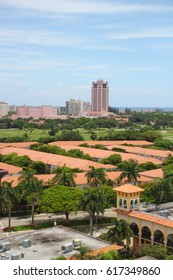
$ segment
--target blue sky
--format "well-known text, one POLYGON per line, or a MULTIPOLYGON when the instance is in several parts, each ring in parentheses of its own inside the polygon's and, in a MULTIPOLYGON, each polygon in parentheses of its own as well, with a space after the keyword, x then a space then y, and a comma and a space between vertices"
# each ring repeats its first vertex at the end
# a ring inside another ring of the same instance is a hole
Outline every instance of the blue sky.
POLYGON ((91 82, 101 78, 109 82, 110 94, 109 102, 111 106, 119 106, 126 107, 130 106, 173 107, 173 0, 163 0, 128 0, 124 1, 108 0, 31 0, 27 1, 21 0, 0 0, 0 101, 5 101, 10 104, 23 105, 37 105, 48 104, 62 107, 67 99, 74 98, 90 102, 91 88, 91 82))

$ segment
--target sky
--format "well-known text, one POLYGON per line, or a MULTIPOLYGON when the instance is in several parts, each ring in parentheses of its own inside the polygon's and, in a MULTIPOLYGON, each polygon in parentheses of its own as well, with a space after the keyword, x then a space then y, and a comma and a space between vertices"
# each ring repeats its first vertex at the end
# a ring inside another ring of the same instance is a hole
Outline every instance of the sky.
POLYGON ((167 0, 93 0, 31 0, 27 1, 21 0, 0 0, 0 100, 9 104, 38 106, 45 105, 63 106, 68 99, 80 99, 84 101, 91 101, 91 83, 101 78, 109 83, 109 105, 115 107, 173 107, 173 0, 167 0))

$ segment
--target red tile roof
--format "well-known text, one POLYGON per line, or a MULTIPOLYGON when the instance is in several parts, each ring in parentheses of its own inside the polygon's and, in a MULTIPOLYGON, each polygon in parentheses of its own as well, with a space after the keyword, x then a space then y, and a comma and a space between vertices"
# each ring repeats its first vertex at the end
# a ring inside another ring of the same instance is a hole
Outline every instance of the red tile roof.
POLYGON ((16 143, 0 143, 0 149, 6 148, 9 147, 24 148, 31 148, 29 147, 33 144, 35 144, 38 142, 18 142, 16 143))
POLYGON ((165 218, 164 218, 157 216, 151 215, 151 214, 138 211, 129 211, 127 212, 122 210, 116 209, 114 210, 113 211, 119 214, 125 215, 136 218, 142 220, 143 220, 151 222, 165 226, 173 228, 173 221, 168 220, 165 218))
POLYGON ((125 146, 117 145, 113 145, 108 147, 109 149, 116 148, 122 148, 127 151, 125 152, 141 155, 139 156, 151 157, 166 158, 169 154, 173 155, 173 152, 168 150, 157 150, 144 148, 136 147, 125 146))
POLYGON ((22 172, 22 168, 14 166, 15 165, 11 165, 6 163, 0 162, 0 169, 3 169, 7 170, 9 174, 18 174, 21 170, 22 172))
POLYGON ((140 178, 142 176, 154 179, 155 178, 163 178, 164 174, 162 169, 160 167, 159 169, 155 169, 142 172, 138 173, 140 174, 140 178))
POLYGON ((124 246, 120 246, 115 244, 99 249, 93 250, 85 255, 90 256, 96 256, 100 254, 104 254, 109 252, 112 251, 118 251, 124 248, 122 247, 124 246))
POLYGON ((92 157, 100 159, 103 159, 115 154, 119 154, 122 158, 123 161, 126 160, 132 159, 137 160, 140 164, 142 163, 151 162, 155 164, 162 164, 162 162, 160 160, 153 158, 148 157, 148 158, 141 156, 133 154, 125 153, 121 152, 117 152, 105 150, 92 148, 86 147, 76 146, 68 144, 68 143, 55 142, 50 144, 53 145, 58 146, 68 151, 69 150, 74 149, 78 149, 82 151, 86 154, 88 154, 92 157))
MULTIPOLYGON (((76 173, 75 182, 77 186, 82 185, 87 185, 87 181, 86 172, 82 172, 80 173, 76 173)), ((43 174, 39 175, 35 175, 35 177, 44 182, 44 183, 50 181, 48 180, 52 180, 54 178, 55 174, 43 174)), ((14 187, 18 185, 20 176, 7 176, 2 178, 2 181, 6 181, 9 182, 13 181, 13 185, 14 187)), ((118 171, 119 172, 106 172, 107 175, 109 179, 114 180, 122 173, 118 171)))
POLYGON ((36 161, 41 161, 47 164, 57 166, 63 166, 64 164, 69 167, 72 168, 79 168, 85 170, 89 170, 89 166, 92 166, 96 168, 115 169, 115 166, 102 164, 95 162, 87 160, 75 158, 68 157, 59 155, 42 152, 18 148, 8 147, 10 148, 1 149, 1 154, 6 155, 11 153, 15 153, 20 156, 26 155, 30 157, 31 160, 36 161))
POLYGON ((86 143, 90 146, 93 145, 100 144, 105 146, 116 145, 130 144, 136 146, 153 145, 153 144, 154 143, 143 140, 133 140, 135 141, 129 140, 123 140, 107 141, 99 141, 95 140, 97 141, 58 141, 50 143, 50 144, 55 145, 68 145, 79 146, 81 144, 86 143))
POLYGON ((125 193, 131 193, 142 192, 145 190, 141 188, 133 185, 131 184, 125 184, 118 187, 114 188, 113 189, 113 190, 125 193))

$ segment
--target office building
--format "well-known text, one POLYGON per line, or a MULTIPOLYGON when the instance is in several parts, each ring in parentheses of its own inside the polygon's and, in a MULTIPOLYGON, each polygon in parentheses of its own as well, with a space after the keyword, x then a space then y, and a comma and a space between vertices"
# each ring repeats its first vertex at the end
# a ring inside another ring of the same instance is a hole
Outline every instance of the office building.
POLYGON ((92 112, 108 112, 108 108, 109 92, 108 82, 104 82, 103 80, 97 80, 97 81, 92 83, 91 94, 91 100, 92 108, 92 112))
POLYGON ((66 101, 66 109, 67 115, 75 115, 82 112, 83 108, 83 101, 81 100, 70 99, 69 101, 66 101))
POLYGON ((4 102, 0 102, 0 117, 6 116, 8 114, 9 110, 9 108, 8 103, 4 102))

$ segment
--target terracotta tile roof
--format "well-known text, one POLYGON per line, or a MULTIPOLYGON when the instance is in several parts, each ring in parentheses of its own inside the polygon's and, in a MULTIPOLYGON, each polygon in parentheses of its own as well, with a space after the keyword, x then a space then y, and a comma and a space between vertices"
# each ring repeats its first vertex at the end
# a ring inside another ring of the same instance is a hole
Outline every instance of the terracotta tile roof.
POLYGON ((155 169, 142 172, 139 173, 141 178, 141 176, 144 176, 150 178, 154 178, 152 179, 157 178, 163 178, 164 174, 162 169, 160 167, 159 169, 155 169))
POLYGON ((151 142, 146 141, 142 140, 137 140, 133 141, 129 140, 118 140, 116 141, 58 141, 50 143, 50 144, 55 145, 70 145, 77 146, 84 143, 87 143, 89 146, 99 144, 106 146, 114 145, 118 145, 129 144, 137 146, 152 145, 154 144, 151 142))
POLYGON ((17 143, 0 143, 0 149, 10 147, 25 148, 29 148, 32 144, 36 144, 38 142, 19 142, 17 143))
MULTIPOLYGON (((12 186, 15 187, 18 185, 20 176, 7 176, 2 178, 2 182, 5 181, 9 182, 13 181, 12 186)), ((37 177, 38 179, 43 181, 44 183, 48 181, 48 180, 52 180, 54 178, 55 174, 43 174, 39 175, 35 175, 36 179, 37 177)))
POLYGON ((93 148, 85 147, 71 145, 67 143, 64 144, 59 142, 55 142, 50 144, 57 146, 58 146, 66 150, 67 151, 73 149, 78 149, 82 151, 86 154, 88 154, 92 157, 100 159, 103 159, 115 154, 117 154, 121 155, 123 161, 126 160, 132 159, 137 160, 140 164, 142 163, 151 162, 155 164, 162 164, 161 160, 160 160, 153 158, 148 157, 148 158, 141 156, 137 155, 130 153, 132 154, 127 153, 110 151, 106 150, 97 149, 93 148))
MULTIPOLYGON (((87 177, 85 176, 86 172, 82 172, 80 173, 76 173, 75 182, 77 186, 82 185, 87 185, 87 177)), ((17 186, 19 182, 19 177, 21 176, 9 176, 9 175, 2 178, 2 182, 5 181, 9 182, 13 181, 13 187, 17 186)), ((48 182, 48 181, 53 179, 55 175, 56 174, 42 174, 40 175, 35 175, 35 177, 44 182, 48 182)), ((117 171, 119 172, 106 172, 107 175, 109 179, 114 180, 119 176, 121 172, 117 171)))
POLYGON ((2 178, 2 182, 6 181, 7 182, 12 182, 12 186, 15 187, 18 185, 19 181, 19 176, 14 176, 10 175, 12 176, 6 176, 2 178))
POLYGON ((92 148, 83 147, 79 146, 67 145, 64 146, 62 145, 59 146, 67 151, 71 150, 72 149, 77 149, 81 150, 84 154, 89 154, 91 157, 103 159, 104 158, 109 157, 109 156, 114 154, 114 152, 105 150, 98 149, 92 148))
POLYGON ((127 212, 122 210, 116 209, 114 210, 113 211, 119 214, 125 215, 136 218, 142 220, 143 220, 151 222, 165 226, 173 228, 173 221, 169 220, 168 220, 165 218, 164 218, 157 216, 151 215, 151 214, 138 211, 132 211, 134 210, 127 212))
POLYGON ((87 160, 75 158, 68 157, 59 155, 42 152, 18 148, 8 147, 10 148, 1 149, 1 154, 6 155, 11 153, 15 153, 20 156, 26 155, 30 157, 31 160, 36 161, 41 161, 47 164, 55 166, 63 166, 64 164, 69 167, 72 168, 79 168, 85 170, 89 170, 89 166, 92 166, 96 168, 113 169, 115 168, 115 166, 102 164, 95 162, 87 160))
POLYGON ((0 169, 3 169, 7 170, 9 174, 18 174, 21 170, 22 172, 22 168, 14 166, 15 165, 11 165, 6 163, 0 162, 0 169))
POLYGON ((145 190, 141 188, 133 185, 131 184, 125 184, 118 187, 114 188, 113 189, 113 190, 118 191, 125 193, 131 193, 142 192, 145 190))
POLYGON ((154 178, 143 176, 140 175, 140 178, 137 179, 137 182, 142 182, 140 183, 145 182, 147 183, 148 182, 153 182, 154 180, 154 178))
MULTIPOLYGON (((83 172, 81 173, 76 173, 76 177, 75 179, 76 185, 86 185, 87 183, 87 177, 84 175, 87 173, 83 172)), ((107 178, 114 181, 118 178, 121 173, 120 171, 116 171, 114 172, 106 172, 107 178)))
POLYGON ((118 251, 124 248, 122 247, 124 246, 120 246, 115 244, 113 245, 112 245, 99 249, 94 250, 86 254, 88 256, 98 256, 96 255, 107 253, 111 251, 118 251))
POLYGON ((173 155, 173 152, 168 150, 157 150, 144 148, 136 147, 124 146, 116 145, 112 145, 114 146, 109 146, 109 149, 116 148, 122 148, 124 149, 129 153, 137 154, 143 156, 147 157, 147 156, 151 157, 166 158, 169 154, 173 155))
POLYGON ((108 177, 108 179, 113 180, 113 181, 117 179, 120 175, 122 172, 120 171, 116 171, 114 172, 106 172, 106 173, 108 177))

